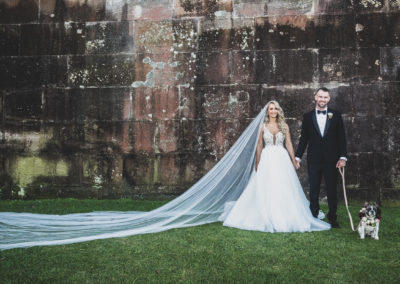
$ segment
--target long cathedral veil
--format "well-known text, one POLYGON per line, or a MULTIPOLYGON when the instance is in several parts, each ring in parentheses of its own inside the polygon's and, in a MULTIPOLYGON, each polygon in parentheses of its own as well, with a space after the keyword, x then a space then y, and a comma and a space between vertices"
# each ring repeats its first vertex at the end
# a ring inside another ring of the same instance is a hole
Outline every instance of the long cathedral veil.
POLYGON ((124 237, 132 235, 159 232, 174 228, 179 228, 200 225, 218 221, 218 217, 224 212, 224 207, 228 202, 236 201, 245 188, 254 169, 255 159, 255 154, 260 126, 265 119, 266 105, 245 130, 231 148, 217 164, 204 176, 184 193, 166 204, 154 210, 147 212, 112 212, 108 211, 61 215, 6 212, 0 212, 0 250, 15 248, 38 246, 67 244, 92 240, 119 237, 124 237))

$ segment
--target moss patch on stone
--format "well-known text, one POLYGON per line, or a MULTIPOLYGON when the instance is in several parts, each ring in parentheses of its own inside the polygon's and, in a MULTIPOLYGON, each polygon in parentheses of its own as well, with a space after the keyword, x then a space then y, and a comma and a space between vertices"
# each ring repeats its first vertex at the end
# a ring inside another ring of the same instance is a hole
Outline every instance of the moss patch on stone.
POLYGON ((12 167, 11 174, 14 184, 22 188, 28 186, 34 182, 37 177, 44 176, 52 176, 57 177, 64 176, 68 176, 68 167, 67 163, 63 159, 55 161, 33 156, 34 157, 18 157, 14 162, 12 167))

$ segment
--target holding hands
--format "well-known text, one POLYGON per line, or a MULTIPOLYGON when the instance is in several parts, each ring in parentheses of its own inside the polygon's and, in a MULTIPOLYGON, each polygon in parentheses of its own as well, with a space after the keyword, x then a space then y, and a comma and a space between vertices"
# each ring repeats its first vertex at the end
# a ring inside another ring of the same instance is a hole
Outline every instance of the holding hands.
POLYGON ((292 161, 295 169, 298 170, 300 167, 300 162, 297 160, 295 159, 292 161))
MULTIPOLYGON (((342 168, 346 166, 346 160, 342 159, 339 159, 336 165, 336 168, 342 168)), ((296 159, 292 161, 295 168, 297 171, 300 167, 300 162, 296 159)))
POLYGON ((346 166, 346 160, 343 159, 339 159, 336 165, 336 168, 342 168, 346 166))

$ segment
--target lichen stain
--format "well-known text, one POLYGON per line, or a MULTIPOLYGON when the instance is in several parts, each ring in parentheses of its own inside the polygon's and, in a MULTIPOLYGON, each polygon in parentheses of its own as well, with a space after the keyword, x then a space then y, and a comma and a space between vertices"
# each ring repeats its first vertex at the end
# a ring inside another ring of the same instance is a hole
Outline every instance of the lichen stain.
POLYGON ((21 187, 17 194, 18 194, 18 196, 23 198, 23 196, 24 198, 26 193, 23 187, 21 187))
POLYGON ((203 105, 204 109, 208 110, 207 111, 207 113, 215 114, 220 112, 220 108, 223 103, 222 97, 217 95, 213 93, 205 93, 204 95, 205 101, 203 105))
POLYGON ((143 10, 142 6, 138 5, 134 5, 131 10, 132 13, 135 19, 139 19, 142 15, 143 10))
POLYGON ((47 143, 52 139, 54 135, 52 131, 44 132, 32 132, 16 133, 6 132, 8 131, 2 132, 0 130, 0 136, 3 136, 4 139, 10 143, 20 144, 24 145, 25 150, 31 153, 37 153, 44 148, 45 148, 47 143))
POLYGON ((180 3, 181 7, 187 12, 192 12, 196 9, 195 8, 201 7, 201 3, 199 6, 200 1, 196 1, 196 2, 192 0, 181 0, 180 3))
POLYGON ((89 70, 85 69, 74 72, 71 72, 69 75, 69 79, 71 83, 75 84, 79 83, 80 84, 88 84, 89 82, 90 74, 89 70))
POLYGON ((201 15, 205 15, 209 17, 213 16, 215 11, 222 11, 233 12, 233 0, 181 0, 175 2, 174 6, 176 14, 180 16, 185 15, 192 15, 196 14, 201 15))
POLYGON ((231 116, 238 117, 242 116, 240 115, 247 112, 248 102, 249 104, 250 95, 248 92, 241 90, 233 93, 229 93, 229 99, 228 103, 229 111, 231 114, 231 116))
POLYGON ((249 31, 246 29, 242 29, 244 30, 240 30, 236 31, 236 36, 240 37, 239 38, 239 40, 238 44, 241 50, 246 50, 250 49, 249 42, 250 44, 251 39, 254 35, 254 31, 253 29, 249 31))
POLYGON ((97 62, 89 63, 82 68, 74 70, 69 72, 68 78, 70 83, 74 85, 107 85, 124 84, 132 81, 134 74, 134 70, 132 70, 132 65, 129 58, 125 57, 122 62, 97 62))
POLYGON ((84 161, 83 162, 83 177, 89 180, 94 188, 101 189, 105 181, 105 178, 101 171, 101 169, 99 166, 99 162, 97 159, 89 157, 85 157, 84 161))
POLYGON ((100 50, 105 47, 105 40, 103 39, 98 39, 94 40, 91 40, 86 42, 86 49, 87 53, 93 53, 97 51, 98 50, 100 50))
POLYGON ((146 25, 139 27, 137 33, 139 34, 138 41, 138 45, 141 50, 142 48, 144 52, 151 52, 154 47, 172 46, 173 42, 172 29, 172 25, 170 21, 162 21, 160 22, 154 22, 146 23, 146 25))
POLYGON ((173 32, 172 34, 173 44, 170 50, 172 52, 177 53, 177 50, 194 50, 197 48, 198 40, 198 34, 197 29, 193 22, 185 21, 180 21, 173 25, 173 32))
POLYGON ((178 111, 178 116, 182 118, 183 119, 189 118, 193 118, 195 117, 194 112, 194 100, 193 96, 188 96, 185 94, 189 93, 190 95, 189 91, 185 90, 186 89, 190 87, 186 85, 178 85, 178 98, 179 102, 178 111))
POLYGON ((354 0, 351 0, 351 4, 354 5, 358 2, 359 4, 365 8, 373 7, 374 8, 381 8, 383 7, 383 3, 381 1, 371 0, 363 0, 355 2, 354 0))
POLYGON ((400 8, 400 0, 391 0, 390 2, 390 6, 393 8, 400 8))
POLYGON ((66 162, 62 159, 55 161, 42 158, 38 157, 19 157, 13 162, 11 175, 15 184, 20 187, 24 188, 30 185, 34 182, 36 178, 42 176, 63 177, 68 176, 68 166, 66 162))
POLYGON ((102 175, 95 175, 93 181, 93 186, 91 186, 98 189, 102 188, 103 180, 103 179, 102 175))
POLYGON ((106 0, 105 7, 106 13, 115 19, 121 19, 121 21, 124 17, 124 8, 128 5, 126 2, 126 0, 106 0))
POLYGON ((333 64, 331 64, 327 63, 329 64, 324 64, 323 67, 323 71, 327 73, 332 73, 335 69, 335 65, 333 64))
POLYGON ((179 62, 175 61, 168 60, 168 62, 153 62, 150 57, 145 57, 142 62, 151 66, 152 70, 147 73, 145 81, 135 81, 130 85, 134 88, 145 87, 153 87, 157 85, 159 86, 166 85, 170 85, 164 83, 173 83, 175 76, 173 72, 169 72, 168 68, 172 68, 178 66, 179 62))
POLYGON ((123 162, 122 158, 118 158, 113 162, 116 164, 112 170, 111 171, 111 177, 114 182, 121 183, 123 180, 123 162))
POLYGON ((364 30, 364 26, 361 24, 357 23, 355 27, 355 30, 356 32, 360 32, 364 30))

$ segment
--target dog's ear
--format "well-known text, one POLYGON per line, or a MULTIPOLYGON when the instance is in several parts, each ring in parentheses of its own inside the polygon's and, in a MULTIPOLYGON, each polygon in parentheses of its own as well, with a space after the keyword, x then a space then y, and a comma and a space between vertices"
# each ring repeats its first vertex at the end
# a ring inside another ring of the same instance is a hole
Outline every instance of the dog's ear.
POLYGON ((365 201, 363 207, 365 207, 365 208, 369 205, 368 201, 365 201))
POLYGON ((377 209, 379 206, 377 202, 374 202, 374 205, 377 209))

